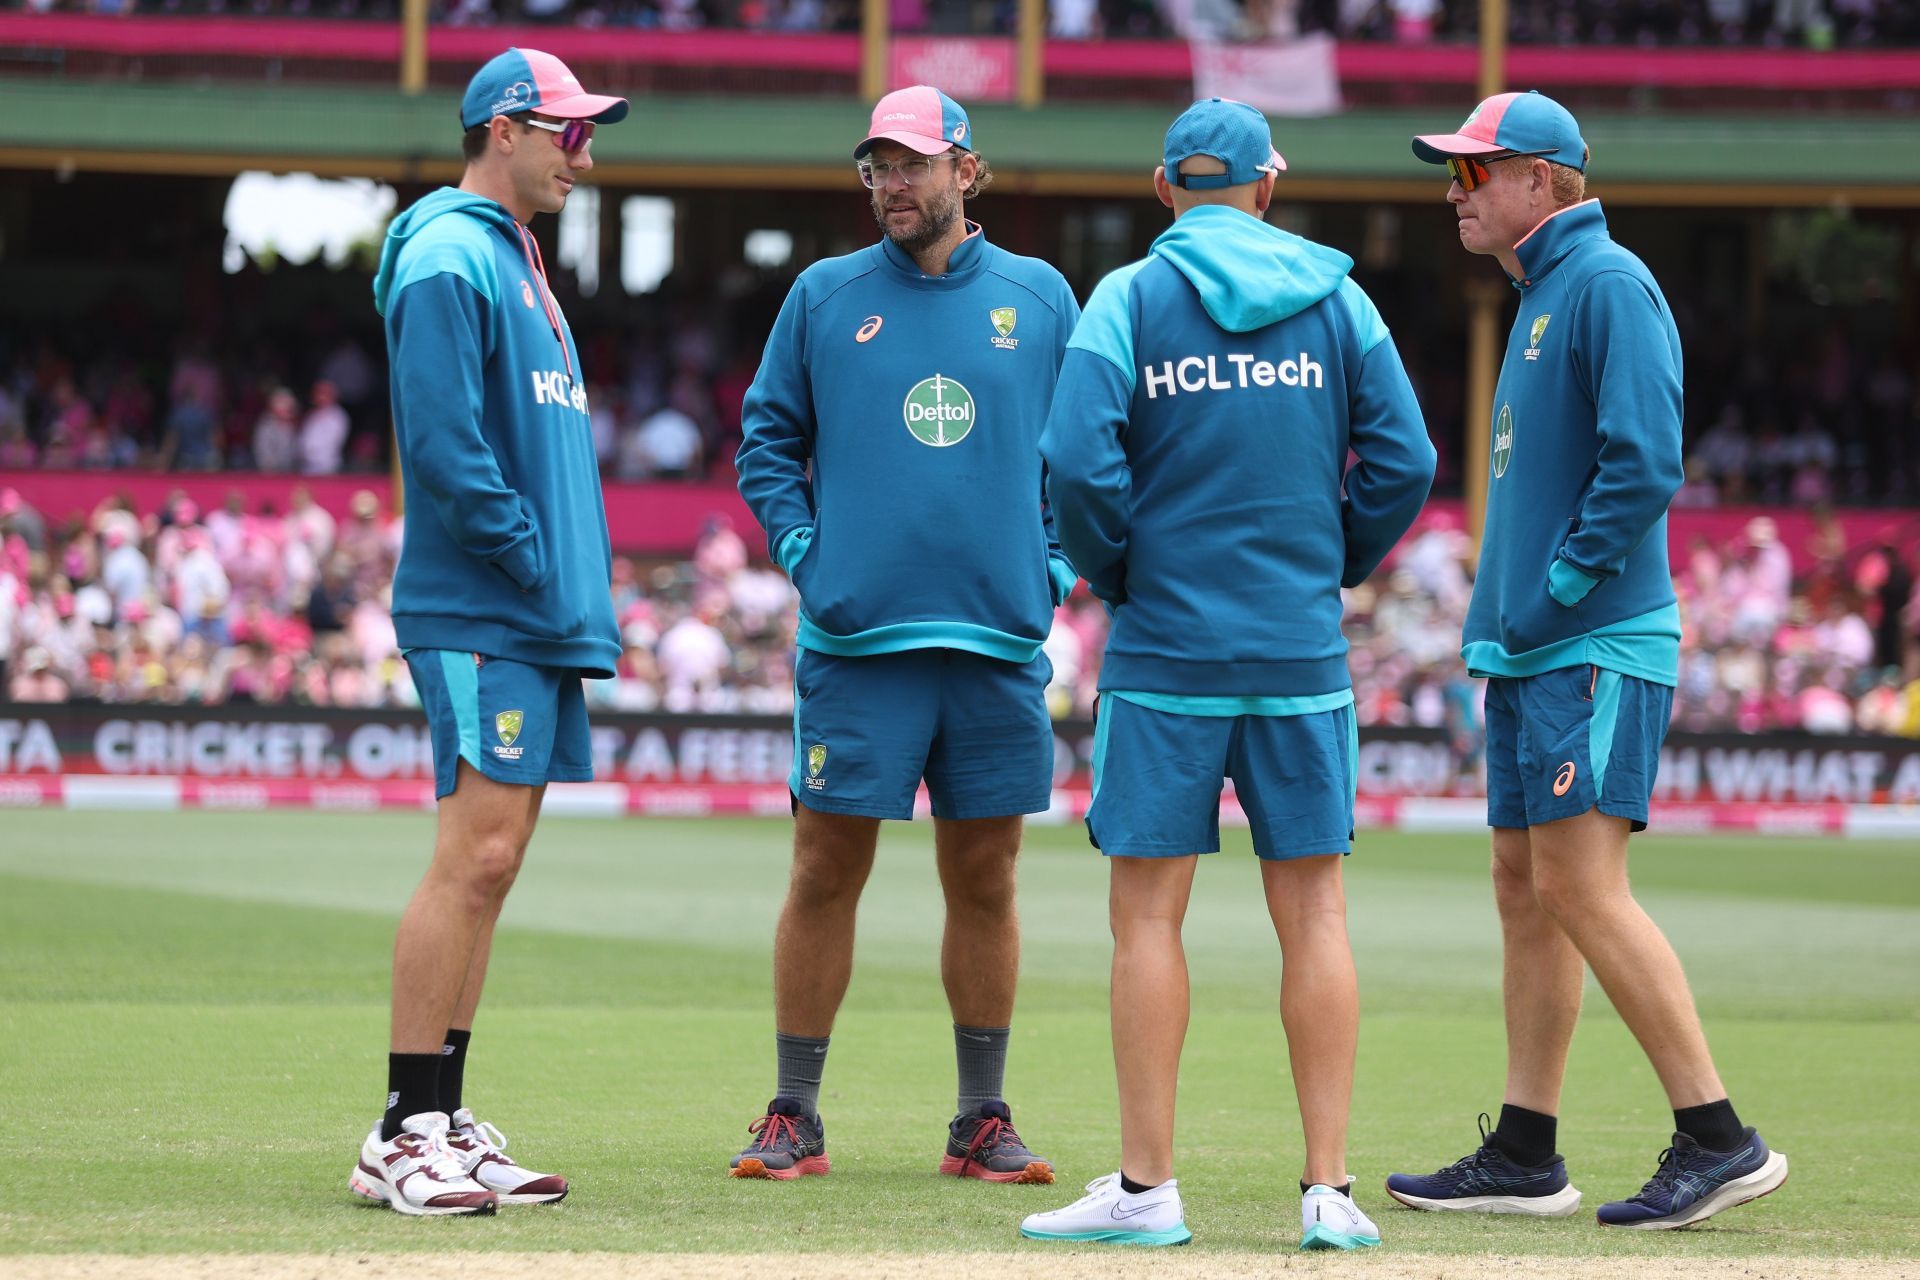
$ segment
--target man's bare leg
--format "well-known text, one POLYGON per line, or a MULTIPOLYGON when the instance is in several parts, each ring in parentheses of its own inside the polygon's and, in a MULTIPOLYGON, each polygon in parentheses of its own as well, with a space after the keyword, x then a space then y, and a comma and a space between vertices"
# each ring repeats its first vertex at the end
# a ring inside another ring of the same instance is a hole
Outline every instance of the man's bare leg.
POLYGON ((516 876, 540 806, 536 788, 493 781, 464 761, 459 762, 456 789, 440 801, 433 860, 404 912, 396 937, 390 1045, 392 1053, 438 1054, 461 1002, 483 933, 488 936, 506 891, 516 876))
POLYGON ((1016 866, 1024 821, 1017 816, 985 819, 934 819, 936 858, 946 906, 946 922, 942 940, 941 971, 954 1022, 963 1026, 1003 1028, 1009 1024, 1014 1004, 1020 953, 1019 926, 1015 902, 1016 866))
POLYGON ((794 852, 788 893, 779 917, 774 946, 775 1010, 777 1029, 785 1034, 817 1038, 828 1037, 850 981, 858 902, 874 862, 880 819, 820 812, 800 805, 795 816, 794 852))
POLYGON ((1358 1034, 1357 978, 1347 931, 1340 855, 1261 862, 1266 901, 1284 956, 1281 1010, 1305 1141, 1304 1183, 1343 1188, 1347 1185, 1346 1144, 1358 1034))
POLYGON ((1582 815, 1531 828, 1534 889, 1542 908, 1567 934, 1646 1053, 1676 1111, 1728 1097, 1715 1069, 1681 963, 1663 934, 1633 898, 1627 876, 1629 821, 1591 810, 1582 815))
POLYGON ((1583 996, 1584 966, 1580 955, 1563 929, 1542 906, 1535 892, 1533 856, 1528 829, 1494 828, 1492 877, 1503 937, 1503 1002, 1506 1022, 1508 1063, 1504 1102, 1549 1117, 1558 1117, 1563 1078, 1583 996))
POLYGON ((1111 984, 1111 1024, 1121 1116, 1122 1174, 1137 1183, 1155 1187, 1172 1177, 1174 1124, 1179 1063, 1189 1020, 1190 990, 1181 932, 1198 856, 1160 858, 1110 857, 1110 921, 1115 943, 1111 984))

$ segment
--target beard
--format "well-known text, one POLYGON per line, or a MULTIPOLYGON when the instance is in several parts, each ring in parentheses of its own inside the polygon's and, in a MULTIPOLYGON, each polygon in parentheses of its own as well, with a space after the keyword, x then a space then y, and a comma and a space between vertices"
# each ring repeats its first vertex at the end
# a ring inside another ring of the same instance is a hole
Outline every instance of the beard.
POLYGON ((904 252, 914 255, 938 242, 949 233, 961 216, 962 202, 959 191, 949 189, 936 196, 930 196, 919 202, 915 217, 896 229, 888 225, 884 193, 876 192, 872 201, 872 207, 876 222, 885 236, 904 252))

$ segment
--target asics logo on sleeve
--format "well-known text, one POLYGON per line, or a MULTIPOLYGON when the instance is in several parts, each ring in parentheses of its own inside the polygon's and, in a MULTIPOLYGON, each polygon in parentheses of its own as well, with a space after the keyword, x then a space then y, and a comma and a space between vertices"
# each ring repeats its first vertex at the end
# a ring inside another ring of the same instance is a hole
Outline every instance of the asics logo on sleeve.
POLYGON ((1223 357, 1211 355, 1164 361, 1140 370, 1149 400, 1177 393, 1273 387, 1324 389, 1324 368, 1303 351, 1297 358, 1274 362, 1261 359, 1250 353, 1228 353, 1223 357))
POLYGON ((854 336, 857 343, 864 344, 878 334, 884 322, 882 316, 874 315, 867 318, 854 336))

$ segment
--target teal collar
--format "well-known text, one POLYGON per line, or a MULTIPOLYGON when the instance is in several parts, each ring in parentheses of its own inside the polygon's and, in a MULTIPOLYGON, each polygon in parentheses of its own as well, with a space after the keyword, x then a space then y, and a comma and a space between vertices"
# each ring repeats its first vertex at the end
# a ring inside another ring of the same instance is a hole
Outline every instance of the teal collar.
POLYGON ((970 280, 983 268, 986 258, 986 241, 981 225, 968 220, 966 237, 955 249, 950 257, 947 271, 942 276, 927 276, 911 256, 883 236, 879 246, 883 258, 891 268, 912 280, 933 285, 952 284, 957 286, 970 280))
POLYGON ((1525 289, 1538 283, 1574 248, 1585 241, 1608 236, 1606 221, 1598 199, 1589 199, 1549 215, 1513 247, 1524 275, 1514 282, 1517 288, 1525 289))

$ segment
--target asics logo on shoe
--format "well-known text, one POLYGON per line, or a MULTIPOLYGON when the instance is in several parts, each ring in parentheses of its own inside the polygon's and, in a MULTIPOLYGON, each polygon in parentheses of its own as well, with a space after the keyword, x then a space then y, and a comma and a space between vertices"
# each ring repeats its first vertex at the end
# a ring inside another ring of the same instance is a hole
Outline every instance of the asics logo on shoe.
POLYGON ((1563 796, 1569 791, 1573 783, 1576 771, 1576 767, 1574 761, 1568 761, 1561 766, 1555 778, 1553 786, 1553 792, 1556 797, 1563 796))
POLYGON ((1116 1220, 1124 1221, 1164 1207, 1173 1202, 1164 1200, 1125 1208, 1117 1201, 1110 1211, 1111 1217, 1116 1220))

